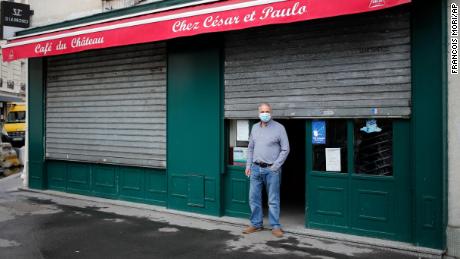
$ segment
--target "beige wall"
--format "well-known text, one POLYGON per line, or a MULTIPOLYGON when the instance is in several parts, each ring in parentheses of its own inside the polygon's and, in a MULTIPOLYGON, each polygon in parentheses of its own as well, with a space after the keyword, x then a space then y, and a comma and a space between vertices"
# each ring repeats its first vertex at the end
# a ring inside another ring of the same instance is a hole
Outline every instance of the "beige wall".
POLYGON ((31 23, 32 27, 40 26, 63 21, 77 18, 101 12, 102 10, 102 0, 77 0, 79 1, 71 0, 28 0, 32 10, 34 11, 34 15, 32 16, 31 23))
MULTIPOLYGON (((0 84, 0 94, 3 92, 9 93, 17 95, 25 95, 25 91, 21 90, 21 85, 26 83, 26 60, 18 60, 11 62, 1 62, 0 71, 0 76, 2 79, 2 84, 0 84), (8 87, 8 82, 14 82, 12 86, 8 87)), ((1 53, 0 56, 1 59, 1 53)))
MULTIPOLYGON (((448 254, 460 258, 460 75, 452 75, 450 72, 450 54, 448 60, 448 132, 449 130, 448 137, 448 165, 449 169, 448 184, 448 227, 447 232, 448 254)), ((455 3, 460 7, 460 0, 449 0, 449 5, 447 18, 449 26, 448 39, 448 52, 450 53, 451 49, 450 40, 451 42, 450 30, 451 4, 455 3)), ((456 38, 460 40, 460 36, 456 38)))
POLYGON ((144 4, 161 0, 149 0, 145 1, 137 0, 66 0, 18 0, 18 1, 30 4, 31 8, 34 12, 31 22, 32 27, 47 25, 48 24, 61 22, 65 20, 70 20, 106 11, 127 7, 140 4, 144 4))

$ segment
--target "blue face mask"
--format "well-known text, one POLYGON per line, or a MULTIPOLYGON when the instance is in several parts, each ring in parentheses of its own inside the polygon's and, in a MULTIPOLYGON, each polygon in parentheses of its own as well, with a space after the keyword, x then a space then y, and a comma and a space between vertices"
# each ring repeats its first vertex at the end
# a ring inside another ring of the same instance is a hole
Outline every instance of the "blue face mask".
POLYGON ((267 123, 265 122, 269 122, 271 118, 271 114, 269 113, 261 113, 260 112, 259 117, 261 121, 267 123))

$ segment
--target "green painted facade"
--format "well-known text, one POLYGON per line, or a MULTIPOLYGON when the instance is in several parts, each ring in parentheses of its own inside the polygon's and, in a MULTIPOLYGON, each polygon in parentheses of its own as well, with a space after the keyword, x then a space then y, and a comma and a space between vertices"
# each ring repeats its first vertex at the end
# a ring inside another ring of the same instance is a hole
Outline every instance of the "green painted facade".
MULTIPOLYGON (((242 167, 226 166, 225 128, 223 116, 223 60, 221 40, 215 35, 168 42, 167 125, 167 170, 154 169, 64 161, 45 161, 44 127, 45 59, 29 59, 29 187, 36 189, 49 189, 80 194, 159 205, 174 209, 218 216, 226 215, 245 218, 249 216, 248 196, 249 184, 242 167)), ((412 114, 410 120, 395 120, 393 127, 394 176, 386 178, 356 175, 352 165, 345 174, 314 172, 311 166, 311 121, 306 120, 306 186, 305 223, 306 227, 395 240, 411 243, 421 246, 441 249, 445 247, 445 165, 445 95, 443 55, 443 27, 442 14, 445 1, 419 1, 412 2, 412 114)), ((348 121, 348 149, 353 150, 353 124, 348 121)), ((349 152, 347 159, 353 162, 353 152, 349 152)))
POLYGON ((48 189, 84 195, 115 199, 165 206, 167 198, 166 181, 166 171, 157 169, 131 167, 111 165, 105 165, 74 162, 48 160, 46 163, 47 180, 46 184, 48 189))
POLYGON ((168 47, 167 114, 167 164, 169 193, 168 194, 168 208, 176 209, 219 216, 221 212, 221 176, 223 172, 223 142, 221 137, 223 133, 223 118, 222 114, 223 106, 222 95, 223 91, 221 61, 221 47, 218 40, 207 36, 190 39, 182 39, 169 42, 168 47))
POLYGON ((32 59, 29 59, 28 78, 28 129, 29 159, 29 188, 46 189, 46 178, 44 146, 45 145, 44 138, 44 115, 45 105, 44 100, 45 82, 44 75, 45 71, 44 64, 44 59, 36 58, 32 59))
POLYGON ((224 200, 224 215, 234 217, 249 218, 250 214, 249 201, 249 181, 244 172, 245 168, 238 166, 228 166, 225 173, 224 178, 223 186, 224 200))
POLYGON ((446 122, 443 118, 446 116, 444 107, 445 81, 444 57, 445 53, 443 43, 443 13, 445 13, 445 1, 420 1, 414 1, 412 16, 412 87, 413 115, 411 121, 411 141, 412 146, 411 153, 413 191, 413 212, 415 216, 413 222, 413 231, 414 241, 417 245, 444 249, 445 243, 444 233, 445 229, 444 220, 445 209, 443 204, 446 198, 443 189, 445 172, 444 159, 447 155, 443 142, 445 138, 443 134, 446 122))

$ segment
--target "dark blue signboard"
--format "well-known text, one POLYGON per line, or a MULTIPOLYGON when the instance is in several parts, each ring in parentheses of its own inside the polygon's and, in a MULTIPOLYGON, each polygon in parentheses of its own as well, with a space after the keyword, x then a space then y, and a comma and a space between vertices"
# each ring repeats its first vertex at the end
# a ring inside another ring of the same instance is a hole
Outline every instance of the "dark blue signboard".
POLYGON ((312 144, 326 144, 326 122, 323 120, 313 120, 312 123, 312 144))

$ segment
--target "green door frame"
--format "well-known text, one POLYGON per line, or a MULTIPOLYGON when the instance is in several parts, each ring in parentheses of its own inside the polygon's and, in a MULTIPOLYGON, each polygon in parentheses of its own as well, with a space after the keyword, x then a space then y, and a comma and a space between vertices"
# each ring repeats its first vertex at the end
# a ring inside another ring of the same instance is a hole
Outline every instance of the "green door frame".
POLYGON ((29 146, 29 160, 28 171, 29 175, 28 184, 30 188, 37 189, 47 189, 47 177, 45 163, 45 91, 45 82, 46 60, 45 58, 33 58, 28 60, 28 96, 27 119, 28 137, 27 141, 29 146))

